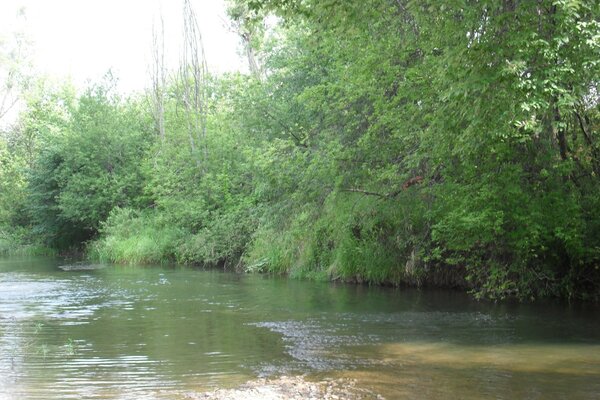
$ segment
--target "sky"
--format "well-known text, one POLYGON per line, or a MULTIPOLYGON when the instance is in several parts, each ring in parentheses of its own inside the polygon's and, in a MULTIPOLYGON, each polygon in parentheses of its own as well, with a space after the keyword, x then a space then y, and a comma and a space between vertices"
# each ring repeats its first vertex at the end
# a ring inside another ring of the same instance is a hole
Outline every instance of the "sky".
MULTIPOLYGON (((165 41, 167 64, 176 67, 181 45, 183 0, 0 0, 0 37, 9 35, 16 31, 22 31, 31 43, 31 53, 35 72, 61 79, 70 78, 77 87, 84 87, 89 80, 98 80, 110 69, 119 79, 119 88, 125 93, 141 90, 149 84, 149 67, 151 59, 152 25, 163 16, 165 32, 165 41), (19 9, 24 9, 24 17, 18 17, 19 9)), ((224 0, 191 0, 197 16, 203 39, 209 71, 217 73, 242 70, 246 69, 245 61, 239 56, 239 41, 236 35, 226 28, 226 16, 224 0)))

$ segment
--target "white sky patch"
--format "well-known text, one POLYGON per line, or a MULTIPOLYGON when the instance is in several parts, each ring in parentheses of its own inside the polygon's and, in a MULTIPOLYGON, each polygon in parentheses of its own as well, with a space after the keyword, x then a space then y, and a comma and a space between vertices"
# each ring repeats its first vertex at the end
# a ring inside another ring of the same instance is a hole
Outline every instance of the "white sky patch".
MULTIPOLYGON (((32 56, 35 72, 61 78, 71 78, 76 87, 82 87, 90 80, 99 80, 110 68, 118 78, 121 91, 126 92, 138 91, 150 85, 149 68, 151 60, 152 25, 158 23, 161 13, 164 19, 166 60, 169 68, 176 68, 182 44, 182 0, 0 0, 0 34, 6 36, 16 29, 21 29, 32 43, 32 56), (17 12, 22 6, 25 10, 25 20, 18 21, 17 12)), ((192 0, 202 34, 209 71, 216 73, 246 70, 245 61, 238 55, 239 41, 237 36, 225 27, 226 14, 224 0, 192 0)))

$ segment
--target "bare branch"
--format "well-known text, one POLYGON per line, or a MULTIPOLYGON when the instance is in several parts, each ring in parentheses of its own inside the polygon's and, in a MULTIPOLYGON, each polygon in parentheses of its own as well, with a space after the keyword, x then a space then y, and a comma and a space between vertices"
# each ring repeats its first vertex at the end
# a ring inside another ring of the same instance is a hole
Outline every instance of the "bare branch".
POLYGON ((153 26, 152 47, 152 69, 151 73, 152 77, 152 93, 153 111, 157 134, 163 141, 165 137, 164 107, 166 84, 166 77, 164 39, 164 21, 161 13, 160 18, 160 27, 153 26))
POLYGON ((388 198, 389 196, 388 194, 384 194, 355 188, 349 188, 347 189, 343 189, 340 191, 344 192, 361 193, 359 194, 374 196, 381 198, 388 198))
POLYGON ((191 149, 196 158, 197 166, 201 166, 200 158, 197 153, 198 145, 202 147, 204 159, 209 155, 206 143, 207 108, 208 98, 207 90, 208 76, 208 70, 200 30, 195 13, 189 0, 184 0, 183 5, 184 45, 179 73, 180 101, 184 107, 188 128, 188 133, 191 149))

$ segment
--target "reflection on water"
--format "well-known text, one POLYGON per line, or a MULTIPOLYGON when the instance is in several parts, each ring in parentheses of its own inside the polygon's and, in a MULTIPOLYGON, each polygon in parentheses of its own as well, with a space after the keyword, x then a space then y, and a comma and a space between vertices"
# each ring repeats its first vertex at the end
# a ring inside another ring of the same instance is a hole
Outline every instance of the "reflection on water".
POLYGON ((389 398, 563 398, 600 399, 600 323, 597 306, 569 306, 552 303, 529 305, 508 304, 498 305, 475 302, 463 294, 444 291, 418 291, 294 281, 256 276, 245 276, 181 268, 149 267, 58 268, 66 264, 57 260, 29 259, 0 259, 0 399, 118 398, 123 399, 185 398, 188 392, 234 386, 258 376, 307 373, 318 379, 327 376, 351 377, 389 398))

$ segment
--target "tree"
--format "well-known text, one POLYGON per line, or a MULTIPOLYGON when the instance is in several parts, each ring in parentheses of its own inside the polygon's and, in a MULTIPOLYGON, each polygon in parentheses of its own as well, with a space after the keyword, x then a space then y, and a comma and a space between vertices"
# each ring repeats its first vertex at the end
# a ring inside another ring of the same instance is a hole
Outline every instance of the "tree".
POLYGON ((30 180, 30 210, 35 228, 45 241, 53 246, 66 247, 81 244, 97 234, 101 224, 115 207, 126 207, 143 203, 142 189, 144 184, 140 160, 144 159, 151 140, 145 115, 135 101, 123 101, 112 90, 115 81, 109 75, 104 82, 90 88, 79 98, 63 132, 48 138, 33 168, 30 180))
MULTIPOLYGON (((19 100, 20 92, 26 88, 29 74, 28 43, 24 34, 20 32, 16 32, 8 39, 0 38, 0 123, 15 106, 19 100)), ((20 8, 17 14, 18 18, 25 19, 25 8, 20 8)))
POLYGON ((199 151, 202 151, 202 158, 207 159, 206 132, 207 126, 207 83, 208 73, 202 39, 196 16, 190 1, 183 0, 183 24, 184 28, 182 57, 179 69, 178 96, 184 110, 184 115, 188 128, 188 134, 191 151, 195 158, 197 166, 201 169, 202 161, 199 151))
POLYGON ((157 135, 164 141, 165 137, 165 125, 164 116, 165 112, 166 80, 167 73, 165 64, 164 21, 161 14, 160 19, 160 26, 153 25, 152 40, 152 65, 151 70, 152 90, 151 95, 153 116, 155 121, 155 127, 157 135))
POLYGON ((229 29, 238 35, 242 43, 251 74, 258 80, 262 80, 265 72, 263 67, 259 61, 257 53, 261 51, 265 34, 265 27, 264 16, 252 10, 247 2, 235 0, 230 0, 228 4, 227 12, 230 19, 229 29))

